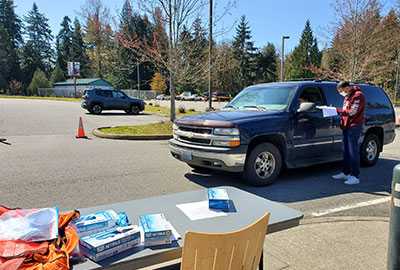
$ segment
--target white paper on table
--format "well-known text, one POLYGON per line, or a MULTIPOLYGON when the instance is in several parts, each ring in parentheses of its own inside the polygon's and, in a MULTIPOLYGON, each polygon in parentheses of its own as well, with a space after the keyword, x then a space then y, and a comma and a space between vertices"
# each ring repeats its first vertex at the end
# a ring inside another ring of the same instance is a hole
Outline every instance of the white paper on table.
POLYGON ((322 110, 323 112, 323 117, 337 116, 335 115, 337 115, 337 111, 335 107, 325 106, 316 106, 317 108, 322 110))
POLYGON ((181 204, 176 205, 186 216, 192 220, 197 220, 216 217, 223 216, 227 216, 227 214, 221 210, 215 209, 209 209, 209 205, 208 201, 202 201, 198 202, 181 204))

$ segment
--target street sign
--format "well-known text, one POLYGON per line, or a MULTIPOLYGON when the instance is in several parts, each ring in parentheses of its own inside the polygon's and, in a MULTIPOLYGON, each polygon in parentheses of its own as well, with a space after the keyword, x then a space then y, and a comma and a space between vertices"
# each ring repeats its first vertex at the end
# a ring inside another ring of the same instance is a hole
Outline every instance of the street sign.
POLYGON ((67 62, 68 76, 74 77, 76 76, 80 76, 80 62, 67 62))

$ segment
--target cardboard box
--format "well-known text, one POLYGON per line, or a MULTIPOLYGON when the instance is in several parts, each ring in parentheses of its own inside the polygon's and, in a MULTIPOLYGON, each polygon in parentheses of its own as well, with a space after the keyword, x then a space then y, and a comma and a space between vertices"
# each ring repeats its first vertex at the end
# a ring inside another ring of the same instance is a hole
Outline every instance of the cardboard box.
POLYGON ((97 213, 83 216, 78 220, 74 222, 77 228, 77 232, 80 237, 84 237, 89 235, 112 228, 116 225, 116 220, 119 218, 117 213, 112 210, 108 210, 97 213))
POLYGON ((149 246, 160 245, 171 244, 172 240, 171 235, 171 229, 164 215, 162 213, 158 214, 145 215, 139 216, 139 220, 144 232, 144 246, 149 246))
POLYGON ((123 231, 120 233, 115 229, 119 227, 115 227, 110 229, 103 231, 84 237, 80 238, 80 246, 83 254, 94 261, 99 261, 117 254, 134 247, 139 244, 141 240, 140 229, 139 227, 132 229, 123 231))
POLYGON ((209 208, 216 209, 221 209, 228 210, 230 206, 230 202, 229 197, 225 189, 212 188, 208 188, 207 191, 208 198, 209 204, 209 208))

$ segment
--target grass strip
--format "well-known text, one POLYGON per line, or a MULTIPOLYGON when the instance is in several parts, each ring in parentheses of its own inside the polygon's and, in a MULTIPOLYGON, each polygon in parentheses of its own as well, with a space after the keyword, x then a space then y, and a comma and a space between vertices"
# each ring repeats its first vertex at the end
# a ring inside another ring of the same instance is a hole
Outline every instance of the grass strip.
POLYGON ((137 135, 172 135, 172 123, 168 121, 169 122, 160 121, 162 122, 150 124, 138 126, 123 126, 119 127, 103 128, 99 129, 100 132, 111 134, 137 135))

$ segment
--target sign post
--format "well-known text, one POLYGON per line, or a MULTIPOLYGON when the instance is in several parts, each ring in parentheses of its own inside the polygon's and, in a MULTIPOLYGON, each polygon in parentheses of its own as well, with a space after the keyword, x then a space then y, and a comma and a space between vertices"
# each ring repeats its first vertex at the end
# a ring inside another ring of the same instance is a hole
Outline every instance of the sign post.
POLYGON ((80 62, 68 62, 67 65, 68 71, 68 75, 72 77, 73 77, 74 85, 74 95, 75 99, 77 97, 76 86, 76 77, 79 76, 80 76, 80 62))

